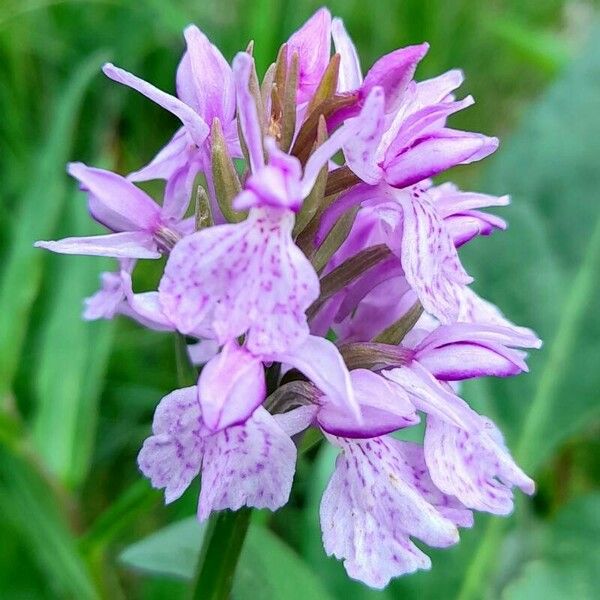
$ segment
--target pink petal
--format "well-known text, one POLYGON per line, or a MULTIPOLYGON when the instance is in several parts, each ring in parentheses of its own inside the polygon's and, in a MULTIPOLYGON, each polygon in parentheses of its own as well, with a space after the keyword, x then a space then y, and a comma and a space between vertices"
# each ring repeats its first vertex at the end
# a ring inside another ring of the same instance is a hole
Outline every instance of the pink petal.
POLYGON ((464 73, 458 69, 453 69, 437 77, 418 82, 416 86, 416 107, 422 107, 438 103, 447 99, 452 92, 462 85, 464 78, 464 73))
POLYGON ((244 52, 240 52, 235 57, 233 63, 233 74, 237 96, 238 116, 239 123, 249 155, 251 171, 255 173, 265 165, 262 141, 262 134, 256 104, 249 90, 249 80, 253 62, 252 56, 244 52))
POLYGON ((417 423, 419 419, 414 408, 403 389, 381 376, 365 369, 356 369, 350 373, 354 392, 361 411, 361 420, 357 419, 353 413, 335 404, 328 402, 326 397, 322 399, 322 405, 317 415, 317 419, 322 429, 335 436, 353 438, 370 438, 380 436, 417 423))
POLYGON ((395 111, 403 99, 404 92, 412 79, 417 66, 429 49, 429 45, 426 43, 418 45, 405 47, 392 52, 379 59, 371 68, 365 77, 362 90, 365 97, 375 85, 382 87, 385 94, 385 112, 390 113, 395 111))
POLYGON ((155 412, 153 424, 153 435, 146 439, 138 456, 138 465, 144 475, 150 479, 154 488, 165 488, 165 501, 169 503, 179 498, 199 472, 205 443, 202 433, 203 426, 195 386, 174 391, 162 399, 155 412))
POLYGON ((108 62, 103 68, 104 73, 111 79, 117 82, 132 88, 175 115, 179 118, 187 130, 196 145, 201 146, 204 142, 209 133, 209 127, 201 117, 189 106, 177 98, 164 92, 147 82, 122 69, 118 68, 108 62))
POLYGON ((266 384, 263 366, 260 359, 251 354, 235 342, 229 342, 223 347, 222 351, 209 361, 202 370, 198 383, 199 398, 204 421, 208 428, 214 432, 245 422, 266 397, 266 384))
POLYGON ((101 169, 89 167, 81 163, 69 163, 68 172, 80 182, 83 189, 89 193, 88 201, 91 214, 96 220, 115 232, 143 230, 149 232, 153 232, 160 222, 160 208, 149 196, 126 179, 114 173, 101 169))
POLYGON ((386 181, 394 187, 403 188, 434 176, 450 168, 460 164, 468 164, 482 159, 495 151, 498 146, 498 139, 479 134, 455 131, 450 129, 443 129, 416 143, 412 147, 396 157, 389 159, 385 166, 386 176, 386 181))
POLYGON ((454 245, 442 221, 424 192, 414 190, 410 198, 398 197, 402 206, 404 218, 400 255, 406 278, 417 294, 425 310, 433 315, 443 323, 457 320, 459 311, 461 289, 470 281, 461 264, 454 245))
POLYGON ((58 241, 38 241, 34 245, 57 253, 68 254, 103 256, 118 258, 140 258, 153 259, 161 256, 151 234, 135 231, 137 232, 126 232, 97 236, 65 238, 58 241))
POLYGON ((293 214, 289 211, 253 208, 246 221, 233 225, 220 225, 200 231, 181 240, 171 252, 159 289, 161 302, 165 313, 183 333, 189 333, 201 326, 212 327, 222 344, 246 333, 246 348, 255 355, 282 353, 302 343, 308 334, 305 311, 319 294, 318 278, 311 264, 292 241, 293 214))
POLYGON ((514 462, 505 446, 498 430, 488 419, 482 419, 483 427, 480 433, 471 434, 439 419, 430 416, 427 420, 425 439, 425 456, 433 481, 443 491, 456 497, 470 508, 502 515, 509 514, 513 508, 512 485, 521 488, 526 494, 534 493, 534 483, 514 462))
POLYGON ((212 436, 207 440, 202 470, 202 482, 198 512, 199 519, 204 520, 215 510, 237 510, 243 506, 276 510, 287 502, 291 488, 295 469, 296 449, 291 439, 277 424, 273 417, 260 406, 246 423, 228 428, 212 436))
POLYGON ((424 367, 414 360, 409 366, 385 370, 381 374, 404 389, 413 405, 420 411, 436 416, 463 429, 470 431, 478 431, 481 427, 481 421, 479 415, 472 410, 466 402, 456 395, 448 385, 439 383, 424 367))
POLYGON ((187 52, 182 62, 189 60, 189 72, 179 69, 178 74, 177 89, 183 93, 187 99, 185 104, 190 104, 208 125, 212 122, 214 118, 219 118, 224 127, 234 119, 235 107, 235 89, 231 67, 220 52, 196 26, 190 25, 183 31, 187 44, 187 52), (184 74, 191 78, 191 82, 183 82, 184 74))
POLYGON ((315 417, 320 407, 313 405, 303 405, 284 413, 274 414, 273 417, 277 423, 287 435, 291 437, 303 431, 314 424, 315 417))
POLYGON ((287 352, 274 354, 273 358, 298 369, 322 391, 331 402, 353 415, 356 419, 360 419, 360 409, 355 397, 350 375, 339 351, 333 343, 324 338, 310 335, 302 344, 287 352))
POLYGON ((431 565, 429 558, 411 542, 411 535, 432 546, 441 547, 452 545, 458 541, 458 531, 453 522, 441 514, 434 503, 442 507, 448 499, 436 491, 420 461, 414 464, 415 453, 411 445, 386 437, 360 441, 335 439, 343 451, 337 460, 335 471, 326 489, 321 502, 320 515, 324 546, 327 554, 342 559, 349 576, 376 588, 384 588, 392 578, 421 569, 429 569, 431 565))
POLYGON ((496 230, 504 230, 508 227, 506 221, 494 215, 490 215, 479 211, 465 211, 464 213, 455 215, 444 219, 450 235, 453 240, 455 247, 458 248, 471 240, 477 236, 481 235, 485 236, 490 235, 496 230))
POLYGON ((334 18, 332 22, 331 32, 335 47, 335 51, 340 55, 340 65, 338 83, 338 92, 347 92, 356 90, 360 88, 362 83, 362 72, 359 59, 356 48, 345 28, 342 19, 338 18, 334 18))
POLYGON ((331 15, 327 9, 321 8, 297 31, 290 37, 287 43, 289 61, 295 51, 299 55, 299 72, 297 102, 301 104, 310 100, 316 90, 330 59, 331 37, 331 15))

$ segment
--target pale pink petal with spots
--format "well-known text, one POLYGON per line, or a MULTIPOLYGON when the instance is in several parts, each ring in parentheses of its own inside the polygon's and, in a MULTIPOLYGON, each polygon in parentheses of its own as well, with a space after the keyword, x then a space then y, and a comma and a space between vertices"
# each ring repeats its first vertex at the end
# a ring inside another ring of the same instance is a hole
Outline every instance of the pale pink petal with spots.
POLYGON ((248 220, 238 224, 215 226, 186 237, 176 245, 170 256, 159 289, 161 303, 165 312, 183 333, 189 333, 202 324, 211 326, 219 340, 224 343, 246 333, 246 348, 256 355, 281 353, 301 344, 309 334, 305 311, 319 294, 318 278, 311 264, 292 241, 293 213, 279 209, 251 209, 248 220))
POLYGON ((195 386, 174 391, 162 399, 155 412, 152 429, 153 435, 146 439, 138 456, 138 464, 140 469, 151 481, 153 488, 165 488, 165 501, 169 503, 179 498, 199 472, 204 449, 203 425, 195 386))
POLYGON ((260 406, 245 424, 231 427, 212 436, 207 440, 202 471, 202 484, 198 512, 199 519, 204 520, 215 510, 237 510, 244 506, 276 510, 287 502, 292 484, 296 459, 296 448, 290 437, 283 431, 271 415, 260 406))
POLYGON ((534 483, 516 464, 505 446, 499 431, 491 421, 481 417, 482 427, 479 433, 471 434, 437 418, 428 416, 424 445, 426 459, 432 479, 441 490, 455 496, 470 508, 502 515, 509 514, 513 509, 513 486, 519 487, 523 492, 531 495, 534 491, 534 483))
POLYGON ((431 565, 430 558, 411 542, 412 536, 434 547, 445 547, 458 542, 458 531, 456 525, 470 524, 470 517, 460 504, 437 491, 429 478, 419 449, 413 445, 387 437, 359 441, 337 438, 332 440, 343 449, 336 462, 336 468, 322 499, 320 515, 324 546, 327 553, 343 560, 349 576, 377 588, 384 588, 392 578, 421 569, 428 569, 431 565))

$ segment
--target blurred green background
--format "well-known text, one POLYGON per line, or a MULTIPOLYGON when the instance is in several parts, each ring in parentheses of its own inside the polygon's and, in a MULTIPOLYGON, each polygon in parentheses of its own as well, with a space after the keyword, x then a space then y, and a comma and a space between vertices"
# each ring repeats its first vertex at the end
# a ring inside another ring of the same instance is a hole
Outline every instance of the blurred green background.
MULTIPOLYGON (((254 38, 256 59, 263 70, 274 57, 279 44, 322 3, 305 0, 138 0, 1 0, 0 7, 0 599, 185 598, 202 530, 188 519, 195 512, 197 486, 169 508, 137 473, 135 458, 159 398, 177 386, 174 337, 144 330, 126 321, 85 323, 80 320, 82 298, 97 289, 99 272, 114 265, 100 259, 55 256, 32 248, 32 241, 93 232, 82 195, 65 175, 65 162, 77 159, 126 173, 148 161, 178 126, 170 115, 138 95, 108 81, 100 73, 100 64, 107 59, 170 91, 183 46, 182 28, 193 21, 230 57, 254 38)), ((423 78, 457 66, 467 71, 463 93, 473 93, 479 103, 455 119, 455 125, 501 136, 504 142, 496 156, 475 167, 458 169, 452 176, 463 185, 483 191, 513 194, 513 206, 501 213, 510 220, 510 231, 476 241, 462 253, 480 293, 498 303, 511 319, 536 328, 546 345, 531 358, 531 373, 510 381, 486 381, 465 385, 465 396, 499 423, 516 458, 539 483, 534 499, 520 499, 511 519, 477 517, 474 529, 463 533, 460 546, 432 552, 433 570, 397 580, 385 592, 375 592, 347 579, 340 564, 323 556, 318 525, 318 501, 334 463, 332 449, 318 447, 301 458, 290 505, 275 515, 256 513, 232 592, 236 600, 307 599, 583 599, 600 597, 600 410, 600 29, 597 23, 598 2, 563 0, 336 0, 328 3, 332 12, 344 18, 367 68, 380 55, 403 45, 428 40, 432 47, 418 74, 423 78)), ((157 282, 160 265, 146 263, 139 268, 137 287, 149 289, 157 282)))

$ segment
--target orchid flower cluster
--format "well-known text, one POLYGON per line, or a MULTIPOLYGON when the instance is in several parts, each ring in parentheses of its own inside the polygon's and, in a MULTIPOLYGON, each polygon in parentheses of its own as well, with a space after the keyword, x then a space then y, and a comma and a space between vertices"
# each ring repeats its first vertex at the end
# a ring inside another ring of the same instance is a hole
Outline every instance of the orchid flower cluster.
POLYGON ((322 8, 282 46, 276 61, 259 81, 250 47, 229 62, 198 28, 190 25, 184 32, 187 48, 176 72, 176 97, 109 63, 103 67, 108 78, 132 88, 172 113, 182 122, 172 138, 148 165, 126 177, 76 162, 67 169, 86 192, 90 215, 109 230, 106 235, 39 242, 39 246, 61 253, 109 256, 119 260, 119 270, 102 275, 102 288, 85 303, 86 320, 125 315, 152 329, 187 335, 190 359, 200 367, 197 385, 173 391, 161 400, 138 458, 139 468, 172 503, 201 475, 198 519, 207 519, 213 512, 245 506, 275 510, 288 502, 302 436, 311 429, 340 451, 321 502, 320 517, 325 551, 343 561, 349 576, 381 589, 394 577, 430 567, 430 558, 412 542, 413 537, 435 548, 457 543, 459 527, 471 527, 474 509, 504 516, 513 509, 513 487, 531 495, 535 484, 514 462, 497 427, 459 397, 457 381, 484 376, 508 377, 527 371, 524 348, 540 347, 534 332, 510 323, 497 308, 474 293, 456 250, 471 239, 507 227, 504 221, 479 209, 508 204, 508 198, 461 191, 453 183, 434 184, 431 179, 452 167, 482 159, 497 149, 498 139, 447 127, 448 116, 473 104, 473 98, 455 99, 464 76, 457 69, 421 82, 413 77, 428 48, 427 43, 400 49, 381 57, 363 77, 357 52, 341 20, 322 8), (167 258, 158 291, 133 292, 132 273, 137 260, 167 258), (155 179, 166 181, 160 206, 135 183, 155 179), (404 431, 424 420, 423 443, 402 441, 404 431))

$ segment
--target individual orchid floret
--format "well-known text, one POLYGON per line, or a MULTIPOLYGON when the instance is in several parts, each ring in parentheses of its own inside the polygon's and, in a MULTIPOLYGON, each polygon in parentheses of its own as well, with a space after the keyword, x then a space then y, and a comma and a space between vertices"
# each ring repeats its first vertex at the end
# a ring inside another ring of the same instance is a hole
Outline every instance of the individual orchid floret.
POLYGON ((36 242, 36 246, 60 253, 104 256, 119 258, 159 258, 163 252, 168 251, 188 229, 186 225, 181 219, 170 215, 170 205, 160 206, 148 195, 125 178, 106 170, 89 167, 81 163, 71 163, 68 169, 70 174, 80 181, 81 187, 88 193, 88 207, 93 218, 112 232, 106 235, 66 238, 59 241, 44 241, 36 242))
POLYGON ((291 439, 264 408, 259 407, 245 423, 214 433, 206 428, 195 387, 188 387, 168 394, 157 407, 153 422, 152 435, 145 441, 138 458, 140 469, 151 480, 153 487, 165 489, 165 499, 168 504, 180 497, 194 479, 201 473, 202 481, 198 510, 199 520, 205 520, 213 510, 236 510, 245 506, 275 510, 286 503, 290 492, 295 468, 296 449, 291 439))
POLYGON ((210 174, 209 153, 210 149, 206 142, 214 119, 219 119, 228 148, 232 156, 241 156, 235 117, 235 91, 231 68, 220 52, 197 27, 191 25, 184 30, 187 49, 178 67, 176 78, 177 98, 165 93, 135 76, 110 64, 103 66, 104 73, 110 78, 139 92, 178 117, 184 125, 147 166, 129 175, 131 181, 143 181, 153 179, 165 179, 167 183, 165 195, 170 200, 174 210, 181 216, 185 212, 190 200, 194 178, 200 171, 210 174))

